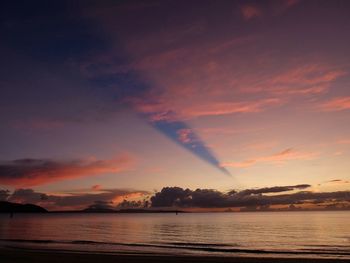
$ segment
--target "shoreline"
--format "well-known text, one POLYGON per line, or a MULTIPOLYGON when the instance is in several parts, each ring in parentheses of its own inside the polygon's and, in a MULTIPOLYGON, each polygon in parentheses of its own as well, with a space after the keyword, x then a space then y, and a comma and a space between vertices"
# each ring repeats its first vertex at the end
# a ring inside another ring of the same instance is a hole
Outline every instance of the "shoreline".
POLYGON ((309 258, 297 257, 293 258, 277 257, 228 256, 189 255, 158 254, 154 253, 133 253, 115 252, 111 253, 105 252, 102 253, 86 251, 78 251, 39 249, 29 249, 5 247, 0 247, 0 257, 2 263, 35 263, 48 262, 56 263, 60 262, 69 263, 71 262, 78 263, 82 262, 89 263, 101 262, 106 263, 114 262, 135 263, 141 263, 145 262, 154 263, 159 263, 163 262, 170 263, 176 263, 180 262, 189 263, 191 262, 196 263, 210 263, 214 262, 223 263, 229 262, 236 263, 253 263, 257 262, 266 263, 292 263, 297 262, 314 263, 318 262, 322 263, 349 262, 349 259, 323 258, 309 258))

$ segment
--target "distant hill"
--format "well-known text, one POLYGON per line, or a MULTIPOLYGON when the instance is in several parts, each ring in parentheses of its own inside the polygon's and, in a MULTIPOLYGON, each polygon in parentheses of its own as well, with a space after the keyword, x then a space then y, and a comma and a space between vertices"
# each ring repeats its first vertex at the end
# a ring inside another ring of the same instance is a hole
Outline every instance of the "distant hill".
POLYGON ((44 213, 48 212, 47 210, 39 206, 31 204, 21 204, 8 202, 4 201, 0 201, 0 213, 44 213))
POLYGON ((144 209, 140 208, 139 210, 138 208, 122 209, 118 210, 106 208, 89 208, 85 209, 78 212, 89 213, 185 213, 184 211, 178 210, 160 210, 144 209))
POLYGON ((107 208, 87 208, 85 209, 77 212, 92 213, 114 213, 115 211, 115 210, 107 208))

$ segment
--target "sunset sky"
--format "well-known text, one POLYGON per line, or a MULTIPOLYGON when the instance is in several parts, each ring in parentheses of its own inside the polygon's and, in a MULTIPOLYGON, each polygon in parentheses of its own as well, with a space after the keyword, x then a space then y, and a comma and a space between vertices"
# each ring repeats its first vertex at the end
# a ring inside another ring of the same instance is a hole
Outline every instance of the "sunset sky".
POLYGON ((192 189, 214 189, 225 193, 232 190, 256 189, 279 186, 289 187, 281 192, 293 193, 304 189, 313 193, 346 191, 350 189, 350 1, 310 1, 287 0, 265 1, 149 1, 4 1, 0 3, 0 198, 14 201, 36 203, 52 209, 82 208, 97 201, 118 203, 127 198, 147 198, 164 187, 175 186, 192 189))

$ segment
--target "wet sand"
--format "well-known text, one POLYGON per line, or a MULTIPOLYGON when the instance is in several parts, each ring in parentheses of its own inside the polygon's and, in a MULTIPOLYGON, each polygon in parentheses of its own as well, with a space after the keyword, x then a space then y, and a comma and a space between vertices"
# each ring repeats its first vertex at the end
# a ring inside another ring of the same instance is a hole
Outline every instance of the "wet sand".
POLYGON ((11 248, 0 248, 0 258, 1 263, 41 263, 45 262, 56 263, 68 263, 72 262, 77 263, 108 263, 112 262, 125 263, 175 263, 179 262, 184 263, 196 262, 201 263, 223 262, 224 263, 228 262, 237 263, 253 263, 257 262, 266 263, 270 262, 273 263, 284 263, 303 262, 307 263, 346 262, 350 262, 350 260, 343 259, 317 259, 295 258, 269 258, 255 257, 257 258, 249 257, 225 257, 203 256, 181 256, 167 255, 145 254, 111 254, 105 253, 101 254, 86 252, 74 252, 51 250, 38 250, 11 248))

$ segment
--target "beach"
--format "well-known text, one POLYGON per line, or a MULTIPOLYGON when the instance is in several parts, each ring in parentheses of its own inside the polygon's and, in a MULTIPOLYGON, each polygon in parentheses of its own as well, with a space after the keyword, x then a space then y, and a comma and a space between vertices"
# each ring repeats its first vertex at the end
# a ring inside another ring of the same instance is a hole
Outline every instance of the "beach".
POLYGON ((160 262, 175 263, 179 262, 186 263, 206 262, 210 263, 213 262, 224 263, 228 262, 237 263, 253 263, 257 262, 266 263, 284 263, 303 262, 307 263, 346 262, 350 261, 346 259, 330 259, 300 258, 284 258, 246 257, 233 257, 195 256, 185 256, 161 254, 145 254, 141 253, 137 254, 98 253, 86 252, 71 252, 67 251, 45 250, 23 249, 5 248, 1 248, 0 253, 1 263, 39 263, 43 262, 58 263, 68 263, 72 262, 77 263, 101 262, 106 263, 112 262, 127 263, 139 263, 143 262, 148 263, 162 263, 160 262))

